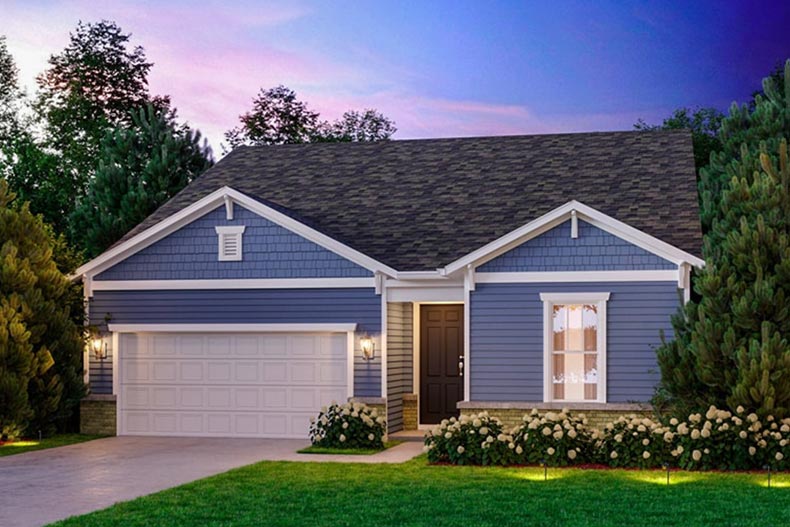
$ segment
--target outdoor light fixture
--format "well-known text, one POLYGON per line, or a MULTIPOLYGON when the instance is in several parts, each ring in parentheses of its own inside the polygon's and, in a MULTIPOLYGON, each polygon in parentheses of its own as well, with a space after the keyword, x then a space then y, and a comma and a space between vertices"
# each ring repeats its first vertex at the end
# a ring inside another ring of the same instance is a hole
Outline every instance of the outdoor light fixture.
POLYGON ((104 341, 100 334, 97 331, 93 336, 91 343, 92 348, 95 356, 98 360, 103 360, 107 358, 107 345, 104 341))
POLYGON ((371 360, 374 358, 375 348, 375 344, 373 340, 370 336, 366 335, 360 339, 360 345, 363 355, 363 360, 371 360))
POLYGON ((544 481, 547 481, 547 469, 548 467, 546 459, 542 459, 540 463, 540 466, 543 467, 544 471, 544 481))
POLYGON ((767 470, 767 487, 770 488, 771 488, 771 469, 770 465, 766 465, 762 468, 765 470, 767 470))
POLYGON ((663 463, 663 466, 666 471, 666 484, 669 485, 670 483, 670 467, 669 463, 665 463, 667 462, 663 463))

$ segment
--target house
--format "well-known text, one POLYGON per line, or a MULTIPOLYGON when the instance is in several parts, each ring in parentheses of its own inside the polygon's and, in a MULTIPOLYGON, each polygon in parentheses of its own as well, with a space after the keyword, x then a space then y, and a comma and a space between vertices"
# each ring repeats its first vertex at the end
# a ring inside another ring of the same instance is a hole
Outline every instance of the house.
POLYGON ((672 338, 670 318, 690 295, 690 270, 704 265, 691 138, 685 131, 598 133, 246 147, 233 151, 105 252, 76 271, 83 281, 90 323, 97 328, 97 346, 86 354, 91 395, 82 406, 83 428, 123 434, 240 437, 305 437, 309 420, 322 405, 351 398, 386 408, 391 431, 436 423, 463 410, 488 409, 495 414, 522 414, 531 408, 568 408, 606 414, 637 410, 652 397, 659 374, 654 350, 664 336, 672 338))

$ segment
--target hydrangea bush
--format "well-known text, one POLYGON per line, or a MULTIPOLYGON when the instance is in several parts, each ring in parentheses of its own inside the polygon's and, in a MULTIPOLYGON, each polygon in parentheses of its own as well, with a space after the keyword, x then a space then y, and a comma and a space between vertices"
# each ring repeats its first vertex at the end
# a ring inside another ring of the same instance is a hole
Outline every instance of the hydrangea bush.
POLYGON ((445 462, 461 465, 502 465, 512 463, 508 455, 507 443, 513 439, 504 434, 502 425, 499 419, 490 417, 486 411, 476 415, 467 416, 463 414, 458 420, 454 417, 448 420, 443 420, 440 425, 426 434, 425 449, 428 454, 429 461, 434 463, 445 462))
POLYGON ((594 440, 593 448, 595 461, 614 467, 626 467, 655 468, 661 466, 670 461, 670 453, 675 441, 676 435, 669 427, 665 427, 660 423, 648 418, 632 415, 619 417, 616 421, 606 424, 602 431, 594 431, 592 435, 594 440))
POLYGON ((328 407, 323 407, 317 418, 311 418, 311 424, 309 430, 309 437, 313 445, 331 448, 383 449, 386 430, 386 421, 384 417, 378 414, 377 410, 362 403, 355 402, 342 404, 333 403, 328 407))
POLYGON ((591 433, 587 425, 587 421, 584 415, 574 416, 566 410, 558 413, 550 412, 543 414, 534 409, 531 413, 523 418, 523 424, 515 428, 512 435, 518 464, 534 464, 545 463, 551 466, 565 466, 588 461, 591 441, 591 433))
POLYGON ((635 415, 623 416, 599 430, 589 428, 583 415, 574 416, 569 411, 540 413, 536 409, 523 418, 523 423, 510 431, 504 431, 500 420, 485 413, 446 420, 426 436, 425 447, 430 461, 459 464, 500 465, 547 464, 551 466, 565 466, 582 463, 595 462, 615 467, 640 468, 677 467, 690 470, 750 470, 770 467, 774 470, 790 470, 790 418, 779 420, 769 416, 764 419, 739 407, 733 412, 710 407, 705 413, 695 413, 682 420, 674 417, 663 422, 635 415))

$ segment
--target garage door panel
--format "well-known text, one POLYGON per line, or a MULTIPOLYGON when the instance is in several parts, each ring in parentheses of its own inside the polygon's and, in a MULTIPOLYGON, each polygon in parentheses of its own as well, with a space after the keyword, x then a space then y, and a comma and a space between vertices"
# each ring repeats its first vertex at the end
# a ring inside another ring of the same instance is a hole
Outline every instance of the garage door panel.
POLYGON ((231 372, 232 366, 231 362, 219 362, 209 361, 207 364, 207 381, 212 382, 228 382, 231 378, 231 372))
POLYGON ((235 370, 235 381, 246 383, 258 383, 260 379, 259 370, 259 363, 254 361, 236 361, 234 366, 235 370))
POLYGON ((227 387, 212 387, 207 389, 208 395, 208 405, 209 409, 227 408, 231 408, 231 390, 227 387))
POLYGON ((235 337, 235 355, 248 356, 250 355, 255 356, 259 355, 259 344, 261 339, 254 336, 248 337, 235 337))
POLYGON ((177 406, 178 390, 174 387, 148 387, 151 394, 150 399, 150 406, 154 408, 173 409, 177 406))
POLYGON ((296 358, 307 358, 318 357, 320 353, 320 348, 319 337, 313 336, 295 336, 290 339, 290 356, 296 358))
POLYGON ((269 383, 274 382, 283 383, 288 382, 288 363, 284 361, 280 362, 270 362, 268 361, 264 363, 262 368, 263 372, 263 381, 269 383))
POLYGON ((151 380, 170 383, 177 381, 177 363, 174 361, 155 361, 150 363, 151 367, 151 380))
POLYGON ((154 356, 171 356, 176 354, 177 344, 177 337, 173 336, 154 336, 152 340, 151 354, 154 356))
POLYGON ((229 356, 231 353, 231 336, 221 336, 219 337, 208 337, 207 346, 209 353, 213 356, 229 356))
POLYGON ((229 437, 306 437, 311 416, 315 416, 322 405, 346 399, 346 334, 261 334, 255 335, 137 334, 122 334, 120 340, 121 395, 119 408, 122 434, 153 435, 183 435, 229 437))
POLYGON ((205 352, 205 338, 198 336, 181 336, 179 339, 178 348, 177 350, 179 355, 192 357, 199 356, 203 356, 205 352))
POLYGON ((298 383, 313 383, 317 381, 316 366, 314 363, 306 362, 291 362, 289 366, 290 374, 290 381, 298 383))
MULTIPOLYGON (((185 387, 180 389, 180 405, 186 408, 203 410, 205 403, 205 388, 201 387, 185 387)), ((175 403, 171 406, 175 407, 175 403)))
POLYGON ((199 382, 204 380, 204 362, 191 361, 182 361, 179 363, 180 369, 180 381, 194 382, 197 381, 199 382))

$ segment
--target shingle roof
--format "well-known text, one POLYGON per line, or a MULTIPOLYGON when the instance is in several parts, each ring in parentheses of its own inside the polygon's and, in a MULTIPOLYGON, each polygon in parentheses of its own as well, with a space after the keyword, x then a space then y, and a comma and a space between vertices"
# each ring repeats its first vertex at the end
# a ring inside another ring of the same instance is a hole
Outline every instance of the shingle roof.
POLYGON ((691 137, 686 131, 654 131, 650 132, 616 132, 390 141, 374 143, 345 143, 244 147, 233 151, 126 235, 125 240, 225 185, 267 203, 326 234, 398 270, 432 270, 445 265, 573 199, 583 203, 699 257, 702 245, 691 137))

